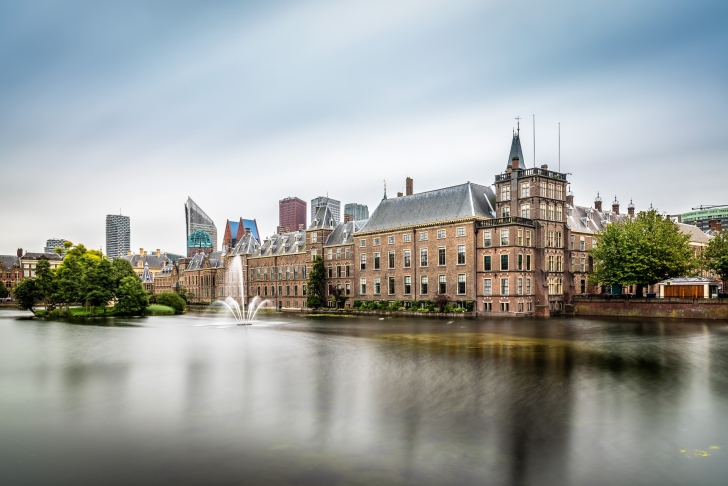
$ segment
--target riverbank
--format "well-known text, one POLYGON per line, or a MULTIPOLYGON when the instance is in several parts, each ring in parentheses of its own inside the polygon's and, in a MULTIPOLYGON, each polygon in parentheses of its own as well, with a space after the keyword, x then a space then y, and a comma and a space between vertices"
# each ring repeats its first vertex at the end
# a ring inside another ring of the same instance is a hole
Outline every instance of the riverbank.
POLYGON ((615 317, 679 318, 690 319, 728 320, 728 299, 672 299, 668 298, 636 299, 607 299, 599 297, 574 297, 573 315, 577 317, 584 316, 615 317))

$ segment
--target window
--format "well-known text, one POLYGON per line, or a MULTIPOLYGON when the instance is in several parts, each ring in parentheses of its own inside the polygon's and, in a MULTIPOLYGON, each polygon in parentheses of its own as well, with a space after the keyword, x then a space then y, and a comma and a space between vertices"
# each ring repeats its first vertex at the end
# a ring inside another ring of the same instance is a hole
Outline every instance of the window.
POLYGON ((465 229, 464 227, 460 227, 456 229, 456 235, 457 237, 461 237, 465 236, 465 229))
POLYGON ((389 252, 388 257, 388 261, 389 265, 388 268, 390 269, 394 269, 395 265, 395 252, 391 251, 393 252, 389 252))
POLYGON ((501 217, 505 218, 510 217, 510 207, 508 206, 503 206, 501 209, 501 217))
POLYGON ((447 293, 446 284, 446 276, 444 275, 439 275, 438 278, 438 290, 440 294, 445 294, 447 293))
POLYGON ((351 288, 349 283, 346 283, 345 286, 345 295, 350 295, 351 291, 351 288))
POLYGON ((492 303, 490 302, 484 302, 483 306, 483 310, 487 312, 491 312, 492 310, 492 303))
POLYGON ((411 251, 409 250, 404 250, 404 268, 410 268, 411 266, 411 251))
POLYGON ((484 295, 488 296, 492 295, 492 279, 488 278, 487 278, 485 279, 484 280, 484 295))
POLYGON ((581 238, 580 236, 580 241, 579 250, 581 251, 585 251, 585 241, 583 235, 581 238))
POLYGON ((302 295, 305 296, 307 295, 307 285, 302 285, 302 295))
POLYGON ((517 245, 519 246, 523 246, 523 229, 518 229, 517 236, 517 245))
POLYGON ((562 272, 563 270, 563 257, 559 255, 559 256, 556 257, 556 271, 558 272, 562 272))
POLYGON ((526 262, 525 269, 526 271, 530 271, 531 269, 531 256, 532 255, 528 254, 526 256, 526 262))
POLYGON ((458 245, 457 248, 457 265, 461 265, 465 264, 465 245, 458 245))
POLYGON ((518 254, 517 259, 517 270, 522 271, 523 269, 523 254, 518 254))
POLYGON ((389 284, 388 292, 391 296, 392 295, 395 293, 395 277, 390 277, 388 278, 389 284))
POLYGON ((446 236, 446 231, 444 230, 438 230, 437 233, 437 238, 440 239, 445 238, 446 236))
POLYGON ((548 186, 548 197, 553 199, 554 197, 554 185, 553 183, 549 183, 548 186))
POLYGON ((307 278, 307 268, 304 264, 304 266, 302 266, 302 278, 305 279, 307 278))
POLYGON ((381 280, 379 277, 375 277, 374 280, 374 293, 375 295, 379 295, 381 292, 381 280))
POLYGON ((563 210, 561 205, 557 205, 556 208, 556 221, 562 221, 563 219, 563 210))
POLYGON ((546 197, 547 196, 546 187, 546 183, 547 182, 544 181, 540 182, 540 191, 539 195, 542 197, 546 197))
POLYGON ((330 266, 328 268, 328 278, 332 278, 333 276, 333 268, 334 267, 330 266))
POLYGON ((547 265, 547 270, 550 272, 554 272, 555 270, 555 259, 554 255, 550 255, 548 256, 547 265))
POLYGON ((501 246, 508 246, 509 244, 509 230, 507 229, 503 229, 500 231, 501 235, 501 246))
POLYGON ((268 279, 268 269, 266 266, 263 270, 264 281, 267 281, 268 279))
POLYGON ((283 267, 281 266, 279 267, 278 268, 278 280, 283 280, 283 267))
POLYGON ((366 241, 365 239, 361 239, 360 242, 360 247, 366 247, 366 241))
POLYGON ((373 246, 379 246, 380 244, 380 238, 378 237, 373 239, 373 246))
POLYGON ((509 266, 509 256, 508 254, 504 254, 502 255, 501 256, 501 271, 507 271, 509 266))
POLYGON ((350 267, 349 265, 345 265, 345 275, 346 277, 350 277, 350 267))
POLYGON ((525 198, 530 197, 530 183, 528 182, 524 182, 522 183, 521 184, 521 198, 525 198))
POLYGON ((581 258, 580 261, 580 270, 581 272, 585 272, 586 265, 585 264, 585 258, 581 258))
POLYGON ((507 303, 501 303, 500 306, 501 308, 501 312, 509 312, 509 303, 505 302, 507 303))
POLYGON ((366 293, 366 278, 360 278, 360 295, 365 295, 366 293))
POLYGON ((395 242, 395 237, 393 236, 389 236, 388 239, 388 244, 394 244, 395 242))
POLYGON ((428 293, 428 277, 426 276, 421 276, 420 283, 420 294, 424 295, 428 293))
POLYGON ((526 245, 524 246, 530 247, 531 245, 531 232, 530 230, 526 230, 526 242, 525 240, 526 245))
POLYGON ((442 265, 441 266, 446 264, 445 253, 445 249, 444 247, 440 247, 439 249, 438 247, 438 265, 442 265))
POLYGON ((518 312, 523 312, 523 302, 519 302, 518 305, 518 312))
POLYGON ((555 198, 559 200, 563 200, 563 186, 559 184, 555 186, 556 192, 556 196, 555 198))
POLYGON ((571 235, 570 238, 570 249, 573 250, 574 250, 574 243, 575 239, 574 235, 571 235))
MULTIPOLYGON (((310 236, 311 242, 312 243, 317 243, 317 233, 315 232, 313 233, 311 233, 311 238, 310 236)), ((363 243, 362 246, 364 246, 363 243)))
POLYGON ((339 265, 337 265, 336 268, 336 274, 337 278, 341 278, 342 276, 342 267, 339 265))
POLYGON ((421 232, 420 235, 420 240, 423 241, 427 241, 428 239, 428 233, 426 232, 421 232))
POLYGON ((530 204, 526 203, 525 203, 521 205, 521 217, 524 218, 530 218, 530 204))
POLYGON ((294 285, 294 296, 298 296, 298 285, 294 285))
POLYGON ((291 278, 291 268, 290 266, 286 266, 286 280, 290 280, 291 278))
POLYGON ((492 235, 490 230, 484 232, 484 247, 491 247, 492 245, 492 235))
POLYGON ((375 253, 374 254, 374 265, 373 267, 375 270, 379 270, 380 268, 380 254, 381 253, 377 252, 375 253))
POLYGON ((457 289, 457 294, 461 295, 466 293, 466 275, 464 274, 458 274, 457 279, 458 284, 457 289))
POLYGON ((420 266, 423 267, 427 267, 428 265, 428 249, 424 248, 420 250, 420 266))
POLYGON ((484 271, 491 271, 492 267, 491 262, 491 256, 489 255, 485 255, 484 258, 484 271))
POLYGON ((350 258, 350 247, 347 246, 345 249, 345 257, 346 259, 350 258))
POLYGON ((542 202, 541 204, 540 202, 540 218, 543 219, 547 219, 546 203, 542 202))
POLYGON ((318 253, 316 249, 312 249, 311 252, 312 261, 316 259, 318 253))
POLYGON ((411 276, 405 276, 404 279, 404 294, 407 295, 411 294, 411 276))
POLYGON ((562 247, 562 233, 560 232, 556 232, 555 247, 560 248, 562 247))
POLYGON ((510 199, 510 185, 505 185, 501 186, 501 201, 509 201, 510 199))
POLYGON ((548 231, 547 234, 547 241, 546 246, 549 247, 554 247, 554 239, 555 241, 554 231, 548 231))
POLYGON ((509 294, 509 282, 508 278, 501 278, 501 290, 500 295, 504 296, 508 296, 509 294))
POLYGON ((360 270, 366 270, 366 254, 361 254, 360 257, 360 270))
POLYGON ((298 278, 299 273, 299 269, 298 265, 295 265, 293 268, 293 277, 296 281, 298 278))
POLYGON ((289 296, 290 294, 290 287, 288 284, 286 287, 286 295, 289 296))
POLYGON ((518 278, 517 281, 517 294, 519 295, 523 295, 523 278, 518 278))
POLYGON ((531 295, 531 280, 532 279, 528 278, 526 280, 526 295, 531 295))

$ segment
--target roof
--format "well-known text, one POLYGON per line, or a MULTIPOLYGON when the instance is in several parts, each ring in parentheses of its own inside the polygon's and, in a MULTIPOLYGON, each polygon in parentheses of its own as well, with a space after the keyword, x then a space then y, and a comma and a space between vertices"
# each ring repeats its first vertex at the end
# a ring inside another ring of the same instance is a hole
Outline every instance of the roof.
POLYGON ((513 137, 511 148, 508 160, 507 167, 512 167, 512 161, 515 156, 519 158, 519 168, 525 168, 525 161, 522 150, 520 141, 519 132, 516 132, 513 137))
POLYGON ((252 234, 246 234, 237 242, 235 246, 229 254, 232 255, 252 254, 260 249, 260 245, 257 239, 252 234))
POLYGON ((188 248, 210 248, 213 246, 211 237, 209 233, 203 230, 196 230, 191 233, 188 237, 187 244, 188 248))
POLYGON ((130 262, 133 267, 137 267, 140 261, 146 266, 147 265, 153 268, 160 268, 164 267, 167 263, 171 261, 165 253, 157 257, 156 253, 152 254, 142 255, 124 255, 120 257, 130 262))
POLYGON ((350 221, 345 223, 341 223, 337 225, 327 238, 323 246, 332 246, 353 243, 353 234, 361 230, 369 220, 360 220, 358 221, 350 221))
POLYGON ((721 283, 719 280, 713 278, 703 277, 679 277, 677 278, 673 278, 667 279, 657 283, 659 284, 680 285, 705 285, 703 284, 717 285, 721 283))
POLYGON ((153 283, 154 279, 152 273, 150 272, 148 263, 145 262, 144 267, 143 274, 142 272, 141 279, 142 283, 153 283))
POLYGON ((0 261, 5 269, 11 269, 16 263, 19 267, 23 267, 20 258, 15 255, 0 255, 0 261))
POLYGON ((612 211, 597 211, 596 209, 589 207, 567 205, 566 219, 567 225, 571 231, 581 233, 595 233, 601 230, 609 223, 627 221, 628 215, 624 214, 617 214, 612 211))
POLYGON ((688 224, 676 223, 679 229, 682 233, 690 236, 690 243, 698 243, 707 244, 710 240, 711 237, 696 226, 688 224))
POLYGON ((382 200, 366 224, 360 231, 364 232, 375 231, 426 224, 471 217, 475 217, 491 219, 495 217, 495 195, 491 187, 468 182, 464 184, 406 196, 382 200))
POLYGON ((250 256, 268 256, 289 254, 303 252, 305 251, 306 239, 305 231, 299 231, 275 234, 268 238, 266 238, 258 250, 254 251, 250 256))
POLYGON ((205 268, 219 268, 224 266, 224 261, 221 257, 225 254, 221 251, 215 251, 207 255, 204 253, 200 252, 194 255, 190 260, 186 268, 187 271, 199 270, 205 268))
POLYGON ((41 258, 45 258, 50 261, 62 261, 63 257, 55 253, 35 253, 27 252, 23 255, 22 259, 27 260, 38 260, 41 258))
POLYGON ((322 206, 317 208, 312 219, 311 225, 309 226, 309 230, 327 228, 332 229, 336 226, 337 222, 328 206, 322 206))
POLYGON ((243 226, 245 229, 249 229, 252 235, 260 242, 260 238, 256 221, 254 220, 247 219, 243 219, 243 226))

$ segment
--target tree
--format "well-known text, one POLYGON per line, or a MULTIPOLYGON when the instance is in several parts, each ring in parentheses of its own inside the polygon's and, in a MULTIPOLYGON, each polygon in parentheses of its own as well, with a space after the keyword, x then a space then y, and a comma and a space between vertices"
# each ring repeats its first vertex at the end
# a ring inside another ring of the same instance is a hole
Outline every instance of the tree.
POLYGON ((185 312, 186 308, 186 304, 184 300, 181 296, 174 292, 163 292, 156 295, 155 298, 157 304, 168 306, 174 309, 176 314, 181 314, 185 312))
POLYGON ((8 297, 10 293, 3 282, 0 281, 0 298, 6 298, 8 297))
POLYGON ((325 301, 325 270, 323 258, 320 256, 315 256, 313 263, 312 268, 309 274, 308 284, 307 288, 309 294, 306 305, 309 307, 316 308, 321 307, 325 301))
POLYGON ((35 315, 34 306, 39 302, 39 294, 36 288, 36 283, 34 278, 28 278, 22 280, 16 284, 12 291, 12 293, 22 310, 29 310, 35 315))
POLYGON ((148 296, 142 285, 140 278, 135 275, 133 276, 127 276, 121 279, 117 293, 118 302, 115 306, 117 313, 124 315, 142 315, 149 303, 148 296))
POLYGON ((103 258, 96 264, 89 263, 85 276, 86 283, 84 287, 85 295, 84 301, 93 307, 102 307, 105 314, 108 303, 114 299, 115 283, 111 262, 107 258, 103 258))
POLYGON ((658 214, 656 210, 640 212, 635 219, 609 224, 595 235, 598 244, 589 251, 594 260, 594 269, 589 278, 594 284, 615 285, 637 285, 639 294, 642 286, 654 284, 664 279, 692 274, 697 267, 694 255, 689 246, 690 239, 689 235, 682 233, 674 222, 658 214))
POLYGON ((346 301, 350 298, 344 295, 344 289, 336 286, 330 285, 329 288, 329 293, 333 298, 335 302, 336 308, 343 308, 346 301))
POLYGON ((189 301, 189 300, 194 298, 194 294, 188 291, 186 287, 185 287, 181 284, 179 284, 174 290, 175 293, 178 294, 184 301, 186 305, 189 301))
POLYGON ((446 307, 450 301, 449 297, 445 294, 437 293, 434 300, 435 302, 435 306, 437 306, 439 310, 439 312, 444 312, 446 307))
POLYGON ((713 237, 709 242, 703 256, 706 268, 719 276, 722 281, 728 281, 728 230, 724 230, 713 237))
POLYGON ((45 305, 46 309, 50 310, 54 307, 55 301, 55 296, 57 292, 57 284, 54 272, 51 268, 49 261, 45 258, 41 258, 36 265, 35 274, 35 283, 36 291, 40 301, 45 305))

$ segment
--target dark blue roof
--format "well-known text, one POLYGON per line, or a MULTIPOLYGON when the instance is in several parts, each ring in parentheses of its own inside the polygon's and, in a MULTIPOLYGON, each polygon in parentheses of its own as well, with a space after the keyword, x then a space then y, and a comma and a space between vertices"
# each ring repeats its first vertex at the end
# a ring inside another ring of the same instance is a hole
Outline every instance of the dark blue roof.
MULTIPOLYGON (((245 229, 249 229, 251 234, 252 234, 254 238, 260 242, 260 238, 258 232, 257 224, 256 224, 255 220, 243 219, 243 224, 245 229)), ((239 223, 235 223, 236 225, 239 223)), ((232 225, 231 228, 232 230, 232 225)))
POLYGON ((230 221, 229 224, 232 238, 236 238, 237 236, 237 234, 239 223, 237 222, 230 221))

